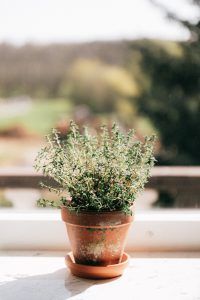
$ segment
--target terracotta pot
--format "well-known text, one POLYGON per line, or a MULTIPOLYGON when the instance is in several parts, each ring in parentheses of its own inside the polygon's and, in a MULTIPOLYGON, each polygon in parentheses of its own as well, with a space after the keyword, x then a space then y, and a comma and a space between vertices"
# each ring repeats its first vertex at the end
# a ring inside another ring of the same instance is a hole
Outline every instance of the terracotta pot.
POLYGON ((78 213, 69 211, 66 207, 61 208, 62 219, 66 224, 68 234, 75 262, 79 264, 88 265, 106 266, 107 265, 120 263, 123 255, 126 239, 130 225, 133 220, 133 216, 125 214, 119 211, 109 212, 103 212, 99 213, 95 212, 80 212, 78 213))

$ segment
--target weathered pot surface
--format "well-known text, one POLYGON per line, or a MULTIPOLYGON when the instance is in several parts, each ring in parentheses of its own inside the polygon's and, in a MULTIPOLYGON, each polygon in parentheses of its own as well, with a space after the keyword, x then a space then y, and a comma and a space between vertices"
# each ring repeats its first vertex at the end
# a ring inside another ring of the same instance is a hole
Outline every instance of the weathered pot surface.
POLYGON ((66 224, 67 230, 73 253, 74 259, 77 264, 90 265, 103 266, 121 263, 122 257, 129 228, 133 220, 133 216, 124 213, 120 211, 106 212, 88 212, 82 211, 78 213, 69 210, 65 207, 61 208, 62 219, 66 224))

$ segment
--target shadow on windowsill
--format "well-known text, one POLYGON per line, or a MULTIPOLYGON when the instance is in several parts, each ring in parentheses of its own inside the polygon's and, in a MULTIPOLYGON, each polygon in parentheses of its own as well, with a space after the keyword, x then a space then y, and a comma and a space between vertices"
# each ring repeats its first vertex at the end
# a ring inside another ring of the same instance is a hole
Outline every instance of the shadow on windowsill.
POLYGON ((29 276, 25 277, 17 277, 19 276, 12 277, 12 281, 6 281, 0 285, 0 299, 7 300, 11 300, 15 299, 22 300, 39 300, 37 299, 46 300, 52 299, 61 300, 70 299, 74 296, 82 294, 93 285, 98 285, 116 280, 117 279, 101 280, 92 280, 79 278, 72 275, 65 267, 55 272, 42 275, 29 276))

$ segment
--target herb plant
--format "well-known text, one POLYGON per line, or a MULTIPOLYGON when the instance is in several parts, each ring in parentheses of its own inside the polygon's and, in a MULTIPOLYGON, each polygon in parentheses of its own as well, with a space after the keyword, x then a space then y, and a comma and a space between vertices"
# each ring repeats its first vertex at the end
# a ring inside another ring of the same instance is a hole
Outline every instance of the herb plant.
POLYGON ((41 171, 46 176, 53 178, 58 183, 57 187, 42 185, 52 191, 60 195, 59 202, 51 201, 44 199, 39 200, 39 205, 44 206, 66 206, 70 209, 77 211, 81 210, 98 212, 119 210, 128 213, 132 212, 130 208, 135 200, 139 192, 141 192, 150 175, 150 170, 154 164, 153 149, 155 136, 146 137, 144 142, 136 140, 133 129, 126 133, 121 132, 115 123, 110 132, 106 126, 102 126, 99 134, 95 135, 90 135, 86 127, 82 134, 75 123, 71 122, 70 126, 70 130, 65 139, 61 139, 58 132, 55 129, 47 138, 47 145, 41 149, 36 158, 35 167, 37 171, 41 171))

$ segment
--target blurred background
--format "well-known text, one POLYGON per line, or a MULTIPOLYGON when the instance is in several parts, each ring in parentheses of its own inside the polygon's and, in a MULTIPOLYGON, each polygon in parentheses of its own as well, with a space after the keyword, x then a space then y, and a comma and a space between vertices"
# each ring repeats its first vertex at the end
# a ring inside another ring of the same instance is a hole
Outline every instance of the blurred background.
MULTIPOLYGON (((116 120, 124 131, 134 126, 139 139, 147 134, 156 133, 158 137, 156 148, 157 166, 187 166, 196 167, 200 164, 200 0, 176 0, 172 1, 162 0, 83 0, 22 0, 18 1, 0 0, 0 166, 1 170, 8 168, 15 173, 18 168, 32 167, 36 154, 44 142, 44 137, 54 126, 63 134, 68 130, 69 122, 73 118, 80 126, 87 125, 96 128, 103 123, 110 124, 116 120)), ((40 197, 41 192, 36 189, 16 189, 5 187, 0 190, 0 209, 35 209, 35 200, 40 197)), ((174 207, 177 192, 173 190, 159 193, 152 189, 143 194, 138 206, 143 209, 148 209, 153 206, 164 207, 174 207)), ((185 198, 193 196, 194 202, 190 201, 190 207, 199 207, 199 193, 189 190, 185 198)), ((183 170, 187 175, 187 169, 183 170)))

